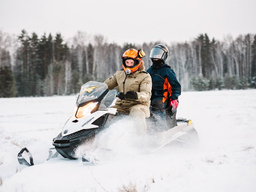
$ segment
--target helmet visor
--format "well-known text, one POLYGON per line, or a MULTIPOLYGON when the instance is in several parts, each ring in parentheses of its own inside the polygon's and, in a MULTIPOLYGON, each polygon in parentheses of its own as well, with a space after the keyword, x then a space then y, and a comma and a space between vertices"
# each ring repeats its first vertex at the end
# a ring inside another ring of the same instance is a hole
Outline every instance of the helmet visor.
POLYGON ((150 53, 150 58, 153 59, 165 59, 163 58, 164 56, 165 51, 159 48, 153 48, 150 53))

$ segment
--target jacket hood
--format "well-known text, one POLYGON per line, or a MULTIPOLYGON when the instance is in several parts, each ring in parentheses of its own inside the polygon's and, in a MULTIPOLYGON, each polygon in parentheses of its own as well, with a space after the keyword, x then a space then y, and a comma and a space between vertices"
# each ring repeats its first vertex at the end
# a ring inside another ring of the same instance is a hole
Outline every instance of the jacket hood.
POLYGON ((138 70, 139 71, 145 71, 145 68, 144 61, 141 61, 141 64, 138 70))

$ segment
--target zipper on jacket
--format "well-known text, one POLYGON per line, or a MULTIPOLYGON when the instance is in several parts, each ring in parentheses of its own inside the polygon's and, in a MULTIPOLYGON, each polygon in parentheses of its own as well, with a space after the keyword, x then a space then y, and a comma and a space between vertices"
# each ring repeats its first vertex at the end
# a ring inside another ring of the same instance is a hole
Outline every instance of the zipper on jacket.
POLYGON ((127 77, 127 73, 126 76, 123 82, 123 92, 125 95, 125 82, 127 77))

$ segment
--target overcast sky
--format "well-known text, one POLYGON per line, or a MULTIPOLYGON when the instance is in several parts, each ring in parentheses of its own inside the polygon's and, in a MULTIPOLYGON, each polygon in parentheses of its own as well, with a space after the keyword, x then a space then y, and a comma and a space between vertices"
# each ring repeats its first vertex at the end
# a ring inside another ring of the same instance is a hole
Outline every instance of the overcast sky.
POLYGON ((54 36, 59 31, 65 38, 70 38, 76 35, 79 30, 91 35, 100 34, 106 37, 109 42, 114 42, 121 44, 125 42, 132 43, 139 43, 155 41, 159 40, 168 43, 189 41, 203 33, 207 33, 210 38, 214 37, 220 41, 225 36, 229 34, 236 38, 239 34, 256 33, 256 0, 0 0, 0 30, 7 33, 14 34, 20 34, 23 28, 30 34, 35 31, 40 37, 45 33, 47 34, 52 33, 54 36))

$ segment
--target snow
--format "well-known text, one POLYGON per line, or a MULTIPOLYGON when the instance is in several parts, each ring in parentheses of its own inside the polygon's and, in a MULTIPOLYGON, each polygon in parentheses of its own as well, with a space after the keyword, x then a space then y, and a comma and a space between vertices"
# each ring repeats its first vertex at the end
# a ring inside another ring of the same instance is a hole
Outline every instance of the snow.
POLYGON ((106 144, 113 148, 114 154, 96 148, 91 153, 91 157, 95 156, 99 160, 98 164, 84 163, 80 160, 70 160, 59 157, 47 160, 48 150, 52 145, 52 140, 61 130, 63 125, 72 113, 76 98, 75 96, 34 97, 24 98, 0 98, 0 192, 41 192, 62 191, 66 192, 101 191, 144 191, 157 192, 161 191, 196 192, 240 192, 244 191, 254 192, 256 188, 256 127, 255 123, 256 105, 256 90, 224 90, 223 91, 183 92, 180 98, 180 103, 177 116, 192 119, 200 138, 200 142, 198 148, 174 147, 166 147, 154 153, 148 153, 142 150, 139 142, 132 140, 133 132, 132 125, 129 119, 120 120, 110 127, 110 129, 98 138, 99 147, 106 144), (35 166, 27 167, 18 164, 17 154, 22 147, 28 147, 34 158, 35 166))

